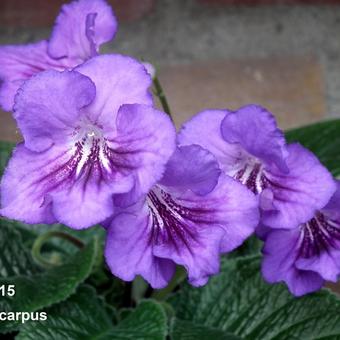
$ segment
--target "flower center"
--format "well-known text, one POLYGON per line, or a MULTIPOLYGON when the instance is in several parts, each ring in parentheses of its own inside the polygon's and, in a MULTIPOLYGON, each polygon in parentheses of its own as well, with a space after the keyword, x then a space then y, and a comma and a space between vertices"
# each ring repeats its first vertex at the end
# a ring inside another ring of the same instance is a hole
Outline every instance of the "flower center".
POLYGON ((111 172, 110 161, 110 150, 100 128, 94 125, 88 123, 83 125, 82 127, 75 130, 74 135, 75 142, 71 152, 76 160, 76 176, 78 177, 82 175, 85 171, 94 172, 98 174, 103 175, 102 171, 104 170, 109 173, 111 172))
POLYGON ((152 224, 153 229, 152 233, 155 243, 165 243, 172 242, 178 251, 181 244, 190 250, 191 243, 193 241, 197 242, 195 235, 195 224, 191 222, 196 220, 200 221, 203 217, 198 217, 203 214, 203 210, 188 208, 178 204, 173 199, 170 194, 158 187, 157 187, 150 191, 147 197, 147 202, 153 219, 152 224))
POLYGON ((340 223, 327 218, 326 216, 319 212, 310 221, 300 226, 301 233, 300 242, 300 250, 299 255, 304 258, 308 258, 320 255, 321 252, 326 251, 331 247, 335 248, 340 245, 340 223))
POLYGON ((267 186, 267 180, 264 173, 262 164, 258 162, 254 161, 248 162, 232 176, 246 186, 253 192, 257 194, 261 193, 267 186))

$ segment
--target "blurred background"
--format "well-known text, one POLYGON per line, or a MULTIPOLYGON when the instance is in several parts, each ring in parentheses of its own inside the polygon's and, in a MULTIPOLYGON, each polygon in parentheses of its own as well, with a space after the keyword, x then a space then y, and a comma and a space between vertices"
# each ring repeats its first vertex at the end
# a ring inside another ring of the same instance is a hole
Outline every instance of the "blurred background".
MULTIPOLYGON (((119 20, 119 30, 116 38, 101 50, 105 53, 123 53, 152 62, 159 70, 160 78, 178 126, 196 112, 206 108, 226 108, 235 109, 247 103, 258 103, 268 108, 277 116, 282 127, 289 128, 333 117, 340 116, 340 0, 334 0, 136 0, 109 0, 119 20)), ((48 38, 55 18, 62 4, 66 2, 61 0, 0 0, 0 44, 22 44, 48 38)), ((0 113, 0 139, 16 141, 20 136, 9 113, 0 113)))

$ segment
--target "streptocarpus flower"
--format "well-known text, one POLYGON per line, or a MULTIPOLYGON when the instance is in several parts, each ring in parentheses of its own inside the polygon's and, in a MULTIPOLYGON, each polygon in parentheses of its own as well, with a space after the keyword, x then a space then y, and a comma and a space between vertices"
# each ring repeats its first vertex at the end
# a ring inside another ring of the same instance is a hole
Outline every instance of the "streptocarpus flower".
POLYGON ((71 69, 97 54, 100 45, 111 40, 115 35, 117 28, 117 23, 110 7, 104 0, 78 0, 63 6, 57 20, 49 41, 44 40, 36 43, 26 45, 0 46, 0 104, 4 109, 8 111, 12 110, 15 94, 25 80, 38 73, 45 70, 52 69, 60 71, 67 69, 71 69))
POLYGON ((14 152, 2 179, 1 188, 1 215, 28 223, 47 223, 60 222, 76 229, 89 227, 104 220, 113 214, 113 195, 118 194, 127 194, 131 204, 151 188, 162 175, 164 167, 175 148, 175 130, 167 115, 152 108, 152 98, 148 90, 151 80, 144 67, 132 58, 116 55, 96 56, 73 71, 45 71, 26 81, 16 97, 14 116, 24 137, 24 143, 18 145, 14 152))
POLYGON ((312 153, 298 144, 287 145, 282 131, 278 129, 275 119, 272 114, 260 106, 248 105, 235 112, 224 110, 209 110, 201 112, 185 124, 178 138, 180 144, 187 145, 192 143, 199 144, 213 153, 217 158, 224 172, 238 180, 259 196, 261 212, 261 223, 269 227, 287 229, 292 228, 311 219, 317 209, 321 209, 327 202, 334 191, 334 185, 332 177, 327 170, 312 153))
POLYGON ((196 145, 180 147, 174 154, 168 163, 164 176, 160 182, 151 189, 147 196, 135 205, 115 216, 109 225, 105 251, 106 260, 113 274, 127 281, 133 280, 136 275, 141 275, 155 288, 161 288, 167 285, 175 270, 175 264, 183 265, 187 270, 190 283, 198 287, 206 283, 210 275, 216 274, 219 270, 219 257, 220 253, 228 252, 234 249, 253 233, 259 219, 257 200, 253 194, 238 182, 227 176, 221 175, 217 162, 211 153, 196 145))
POLYGON ((288 285, 289 289, 294 295, 298 296, 315 291, 321 288, 325 280, 328 281, 336 282, 340 272, 340 182, 337 182, 337 190, 326 206, 317 212, 308 222, 298 225, 294 229, 288 230, 270 230, 266 236, 263 251, 262 273, 265 279, 271 283, 283 281, 288 285))

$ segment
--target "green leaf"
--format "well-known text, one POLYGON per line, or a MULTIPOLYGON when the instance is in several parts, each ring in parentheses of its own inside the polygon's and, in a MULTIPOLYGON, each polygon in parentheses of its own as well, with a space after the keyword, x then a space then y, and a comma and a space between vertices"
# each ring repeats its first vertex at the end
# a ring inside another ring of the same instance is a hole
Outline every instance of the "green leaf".
POLYGON ((289 293, 283 284, 269 285, 264 282, 260 273, 260 261, 257 256, 223 261, 221 274, 211 279, 208 285, 198 289, 194 289, 187 285, 170 300, 176 311, 177 318, 184 321, 189 321, 196 325, 203 326, 228 332, 244 339, 254 340, 279 339, 318 339, 323 337, 340 338, 340 300, 326 289, 321 291, 301 298, 296 298, 289 293))
POLYGON ((13 143, 2 141, 0 143, 0 178, 3 174, 3 172, 11 155, 12 151, 15 146, 15 144, 13 143))
POLYGON ((101 340, 118 339, 153 340, 161 340, 165 339, 167 332, 167 319, 166 314, 161 304, 151 300, 142 300, 136 309, 125 318, 114 328, 112 332, 101 338, 101 340))
MULTIPOLYGON (((14 297, 3 297, 0 301, 0 310, 10 312, 33 312, 52 305, 66 299, 75 292, 77 287, 90 275, 96 258, 97 250, 97 242, 92 242, 72 257, 64 264, 47 271, 28 276, 24 275, 1 279, 0 285, 15 285, 16 293, 14 297)), ((0 332, 6 332, 10 330, 16 329, 18 324, 13 322, 0 322, 0 332)))
POLYGON ((159 304, 151 300, 143 301, 122 321, 117 326, 113 326, 112 320, 107 312, 104 302, 96 296, 94 289, 88 286, 81 286, 76 294, 72 296, 66 301, 50 308, 46 310, 48 317, 47 321, 41 322, 30 322, 21 327, 17 340, 62 340, 66 339, 71 340, 96 339, 105 340, 113 339, 154 340, 164 340, 166 335, 167 321, 164 312, 159 304))
POLYGON ((173 340, 240 340, 241 338, 227 332, 221 330, 208 327, 204 325, 196 325, 189 321, 185 321, 174 319, 171 326, 171 334, 173 340))
POLYGON ((286 137, 289 142, 299 142, 317 155, 322 163, 336 176, 340 175, 340 120, 331 120, 322 122, 287 131, 286 133, 286 137))
POLYGON ((10 221, 0 219, 0 250, 1 248, 0 257, 0 279, 21 275, 26 275, 34 273, 38 271, 37 267, 34 263, 32 259, 31 255, 24 245, 21 234, 10 221))
POLYGON ((66 339, 70 340, 75 339, 99 339, 102 334, 109 332, 112 328, 112 323, 106 311, 105 306, 103 301, 97 298, 95 290, 90 286, 84 285, 79 287, 77 293, 73 295, 66 301, 46 309, 47 317, 47 321, 28 322, 20 328, 20 332, 16 339, 21 340, 55 340, 59 339, 62 340, 66 339))

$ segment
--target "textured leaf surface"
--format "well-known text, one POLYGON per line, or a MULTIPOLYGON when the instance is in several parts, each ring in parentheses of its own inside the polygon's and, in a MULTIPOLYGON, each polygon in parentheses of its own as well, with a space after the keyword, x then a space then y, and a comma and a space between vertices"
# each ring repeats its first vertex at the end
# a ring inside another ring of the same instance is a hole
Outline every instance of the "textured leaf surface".
POLYGON ((174 319, 171 326, 171 334, 173 340, 239 340, 242 339, 234 335, 218 329, 214 329, 207 326, 201 325, 196 325, 191 322, 174 319))
POLYGON ((19 275, 26 275, 31 274, 37 271, 37 267, 33 262, 31 255, 29 251, 24 245, 23 239, 21 234, 12 222, 1 219, 0 220, 0 279, 6 278, 19 275))
POLYGON ((191 322, 200 326, 204 325, 211 328, 228 332, 245 339, 253 340, 278 339, 340 339, 340 302, 336 296, 325 290, 300 298, 294 298, 282 284, 269 285, 264 282, 260 274, 259 257, 249 257, 247 258, 223 261, 221 274, 211 279, 207 286, 197 289, 193 289, 187 285, 178 293, 174 296, 170 300, 176 311, 178 319, 191 322))
POLYGON ((73 295, 66 301, 51 307, 46 310, 48 317, 47 321, 34 322, 30 322, 21 327, 19 335, 17 337, 18 340, 62 340, 66 339, 70 340, 74 339, 78 340, 89 339, 99 339, 101 335, 105 334, 112 329, 112 324, 104 306, 103 301, 97 298, 95 290, 92 287, 83 285, 79 288, 76 294, 73 295))
POLYGON ((116 326, 113 325, 103 301, 97 297, 93 288, 88 286, 82 286, 75 295, 71 296, 68 300, 52 307, 46 310, 48 314, 48 320, 44 322, 30 322, 21 328, 18 340, 33 340, 38 339, 45 340, 62 340, 66 339, 71 340, 96 339, 104 340, 115 339, 152 340, 161 340, 165 339, 167 326, 167 321, 164 312, 159 304, 150 300, 141 302, 136 309, 131 312, 127 317, 116 326))
MULTIPOLYGON (((16 295, 12 297, 1 298, 0 310, 6 311, 23 312, 32 312, 47 307, 64 300, 74 293, 79 284, 83 282, 90 274, 96 257, 97 249, 97 242, 92 242, 77 253, 64 264, 47 271, 28 276, 24 275, 1 279, 0 284, 11 285, 16 285, 16 295)), ((8 331, 16 328, 17 324, 10 322, 0 322, 0 332, 8 331)))
POLYGON ((165 339, 167 331, 167 319, 166 314, 162 306, 158 303, 152 300, 142 300, 136 309, 132 312, 117 325, 112 332, 101 339, 122 339, 155 340, 160 340, 165 339))
POLYGON ((340 175, 340 120, 330 120, 328 121, 322 122, 287 131, 286 135, 288 142, 299 142, 317 155, 322 163, 336 176, 340 175))

